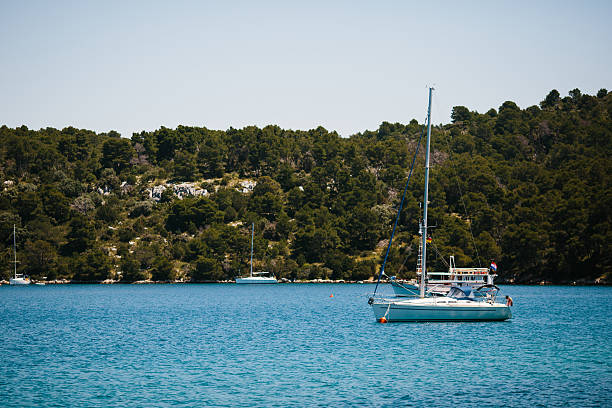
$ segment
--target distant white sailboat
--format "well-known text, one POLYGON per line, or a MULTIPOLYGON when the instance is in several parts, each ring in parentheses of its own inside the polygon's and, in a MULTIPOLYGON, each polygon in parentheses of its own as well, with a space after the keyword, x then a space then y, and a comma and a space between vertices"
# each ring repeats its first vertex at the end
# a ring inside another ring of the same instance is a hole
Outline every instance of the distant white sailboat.
POLYGON ((236 284, 274 284, 278 283, 275 277, 268 272, 253 272, 253 251, 254 229, 254 222, 252 225, 251 247, 250 266, 250 276, 246 277, 239 277, 235 278, 236 284))
POLYGON ((31 283, 30 279, 22 274, 18 274, 17 272, 17 268, 16 245, 16 228, 14 224, 13 239, 14 237, 14 277, 9 279, 9 284, 12 285, 27 285, 31 283))
MULTIPOLYGON (((425 181, 423 207, 423 219, 421 227, 422 252, 419 278, 418 297, 396 297, 392 298, 370 297, 368 302, 372 307, 375 317, 379 322, 424 321, 497 321, 506 320, 512 317, 509 305, 494 302, 498 288, 490 282, 475 289, 471 286, 464 287, 450 286, 450 292, 445 296, 426 296, 427 292, 426 283, 428 274, 426 260, 429 164, 431 129, 431 104, 433 88, 429 88, 429 97, 427 121, 427 133, 425 163, 425 181)), ((384 261, 379 276, 379 280, 384 271, 384 261)), ((448 273, 460 272, 452 270, 448 273)), ((392 233, 389 248, 393 237, 392 233)))

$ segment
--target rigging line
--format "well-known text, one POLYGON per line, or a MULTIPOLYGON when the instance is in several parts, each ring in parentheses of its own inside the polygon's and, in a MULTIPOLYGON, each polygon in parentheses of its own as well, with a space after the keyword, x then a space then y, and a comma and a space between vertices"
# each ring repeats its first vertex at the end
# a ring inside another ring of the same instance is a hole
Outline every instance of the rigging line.
MULTIPOLYGON (((408 260, 412 254, 413 253, 409 253, 405 258, 403 262, 398 269, 399 270, 395 273, 399 276, 400 273, 403 269, 408 260)), ((407 246, 406 249, 406 253, 410 247, 411 246, 407 246)))
POLYGON ((416 147, 415 152, 408 177, 398 209, 398 210, 386 253, 381 268, 380 272, 378 276, 377 283, 373 295, 375 295, 385 268, 386 263, 392 243, 394 235, 398 222, 405 198, 410 179, 413 172, 420 145, 426 126, 424 120, 424 125, 416 147))
POLYGON ((438 249, 436 245, 432 241, 430 244, 442 262, 448 269, 450 266, 441 253, 438 249))
MULTIPOLYGON (((448 137, 445 137, 444 139, 446 143, 449 153, 448 157, 452 168, 455 175, 457 187, 459 192, 461 202, 464 210, 465 215, 469 220, 469 215, 467 209, 463 196, 462 190, 459 181, 458 172, 454 163, 452 159, 452 153, 448 137)), ((477 256, 477 260, 480 268, 481 262, 478 249, 475 240, 472 227, 471 219, 468 223, 471 239, 477 256)), ((446 132, 443 132, 445 135, 446 136, 446 132)))
POLYGON ((402 288, 408 292, 413 296, 418 296, 418 293, 413 289, 407 287, 403 285, 399 282, 396 280, 395 282, 398 286, 402 288))
MULTIPOLYGON (((450 145, 449 139, 446 134, 445 130, 442 130, 445 136, 444 140, 445 140, 448 149, 449 155, 448 157, 451 164, 452 169, 455 175, 456 182, 459 192, 460 198, 464 211, 466 218, 470 218, 469 217, 459 182, 458 172, 454 163, 452 159, 452 151, 450 145)), ((473 246, 475 250, 479 267, 482 267, 478 249, 475 240, 472 228, 471 220, 468 224, 471 238, 473 246)), ((434 102, 439 110, 441 111, 438 101, 438 97, 434 102)))

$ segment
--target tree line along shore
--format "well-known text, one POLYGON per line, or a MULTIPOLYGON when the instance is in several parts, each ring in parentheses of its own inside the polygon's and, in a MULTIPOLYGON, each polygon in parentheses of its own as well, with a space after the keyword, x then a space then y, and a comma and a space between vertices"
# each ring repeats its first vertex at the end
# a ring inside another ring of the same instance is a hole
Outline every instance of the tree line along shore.
MULTIPOLYGON (((383 122, 377 130, 363 132, 344 138, 321 127, 304 131, 271 126, 221 130, 183 126, 144 131, 123 139, 117 132, 100 133, 76 128, 30 130, 26 127, 0 127, 0 266, 0 279, 7 280, 13 273, 13 224, 16 228, 18 271, 38 280, 65 282, 223 282, 249 273, 251 223, 255 224, 254 269, 270 271, 285 281, 370 281, 378 272, 423 124, 413 119, 407 124, 383 122)), ((433 251, 429 251, 431 269, 444 270, 449 255, 454 255, 458 266, 488 266, 493 259, 499 266, 499 283, 610 284, 612 228, 611 148, 612 136, 612 95, 603 89, 593 96, 574 88, 566 97, 553 89, 538 106, 520 108, 511 100, 482 114, 460 105, 452 109, 451 123, 433 126, 429 219, 433 251)), ((418 249, 418 228, 423 186, 423 152, 421 148, 386 267, 387 274, 413 279, 418 249)))

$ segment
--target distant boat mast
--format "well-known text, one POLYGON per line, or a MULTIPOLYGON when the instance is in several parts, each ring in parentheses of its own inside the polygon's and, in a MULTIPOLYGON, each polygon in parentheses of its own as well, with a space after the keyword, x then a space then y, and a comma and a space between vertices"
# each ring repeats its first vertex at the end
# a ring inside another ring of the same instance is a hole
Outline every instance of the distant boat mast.
POLYGON ((254 229, 254 223, 252 223, 252 229, 251 246, 250 265, 250 276, 253 277, 253 247, 254 229))
POLYGON ((14 241, 14 277, 17 278, 17 270, 16 265, 17 267, 16 249, 16 227, 14 223, 14 231, 13 235, 14 241))

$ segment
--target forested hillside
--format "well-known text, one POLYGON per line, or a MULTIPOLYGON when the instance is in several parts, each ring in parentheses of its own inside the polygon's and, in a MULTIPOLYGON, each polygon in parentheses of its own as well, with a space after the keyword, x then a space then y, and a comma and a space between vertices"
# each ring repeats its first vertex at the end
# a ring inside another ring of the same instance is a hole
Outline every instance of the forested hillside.
MULTIPOLYGON (((321 127, 306 131, 250 127, 223 131, 192 127, 164 128, 123 138, 115 132, 101 134, 77 128, 54 129, 0 128, 0 278, 7 279, 12 270, 13 223, 17 225, 18 270, 35 278, 99 281, 109 279, 131 282, 141 280, 222 280, 248 273, 251 222, 255 222, 255 269, 273 271, 279 278, 364 280, 377 274, 423 125, 414 120, 407 124, 382 123, 378 129, 343 138, 321 127)), ((522 109, 510 100, 482 114, 461 106, 453 107, 451 124, 433 127, 429 225, 433 225, 430 263, 441 271, 450 254, 455 256, 458 266, 486 266, 495 259, 501 280, 517 282, 609 282, 612 268, 611 246, 612 178, 612 95, 602 88, 595 97, 575 90, 563 98, 553 89, 539 105, 522 109)), ((388 275, 414 276, 418 241, 419 207, 423 192, 423 152, 421 148, 386 270, 388 275)))

